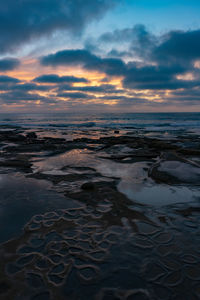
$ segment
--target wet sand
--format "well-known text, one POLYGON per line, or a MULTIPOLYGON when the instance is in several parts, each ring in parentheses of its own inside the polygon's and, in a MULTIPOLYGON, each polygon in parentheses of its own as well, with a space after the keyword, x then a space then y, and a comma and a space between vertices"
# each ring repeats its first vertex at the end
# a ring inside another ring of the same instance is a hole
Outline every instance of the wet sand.
POLYGON ((0 254, 1 258, 0 273, 0 299, 20 300, 25 299, 37 300, 88 299, 104 300, 111 299, 182 299, 188 300, 200 298, 200 160, 199 136, 183 131, 165 134, 164 132, 154 133, 142 130, 114 131, 110 129, 101 131, 93 130, 34 130, 11 127, 0 129, 0 226, 0 254))

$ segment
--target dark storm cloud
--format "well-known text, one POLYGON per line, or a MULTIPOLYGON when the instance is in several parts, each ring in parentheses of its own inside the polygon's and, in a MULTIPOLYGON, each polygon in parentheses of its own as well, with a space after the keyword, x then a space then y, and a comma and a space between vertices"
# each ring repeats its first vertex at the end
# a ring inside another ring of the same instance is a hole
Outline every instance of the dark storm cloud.
POLYGON ((0 84, 3 83, 7 83, 5 84, 10 83, 18 83, 21 81, 16 78, 2 75, 0 75, 0 84))
POLYGON ((50 54, 46 56, 44 56, 40 59, 40 63, 45 66, 64 66, 62 65, 71 66, 80 66, 87 70, 92 70, 105 73, 108 75, 113 76, 111 75, 117 76, 122 75, 126 73, 126 64, 122 61, 124 60, 113 58, 102 58, 93 54, 87 50, 83 49, 77 49, 75 50, 67 50, 59 51, 53 54, 50 54))
POLYGON ((20 61, 18 59, 10 58, 6 58, 4 59, 0 59, 0 70, 1 72, 6 71, 12 70, 16 68, 20 65, 20 61))
POLYGON ((122 90, 116 90, 116 87, 114 85, 108 84, 102 84, 104 85, 96 86, 90 86, 78 87, 74 87, 74 89, 81 91, 87 92, 102 93, 113 93, 122 92, 122 90))
POLYGON ((38 85, 31 83, 22 83, 24 84, 13 85, 10 89, 14 90, 29 91, 47 91, 51 89, 53 87, 46 85, 38 85))
POLYGON ((57 96, 58 97, 72 99, 91 99, 91 96, 87 95, 86 93, 76 92, 71 93, 69 92, 66 92, 62 93, 58 93, 57 96))
POLYGON ((51 89, 52 87, 53 86, 43 85, 37 85, 33 83, 21 83, 20 81, 10 80, 7 79, 7 81, 1 81, 0 79, 0 91, 22 91, 26 92, 31 91, 47 91, 51 89))
POLYGON ((84 78, 80 78, 72 76, 59 76, 55 74, 49 74, 47 75, 43 75, 36 78, 33 81, 40 83, 72 83, 87 83, 88 81, 88 80, 84 78))
POLYGON ((138 97, 134 97, 120 96, 115 96, 105 95, 107 96, 98 97, 98 99, 105 100, 112 100, 123 101, 127 101, 134 102, 138 101, 142 102, 143 101, 147 101, 146 99, 138 97))
MULTIPOLYGON (((39 100, 44 103, 52 103, 57 102, 59 98, 65 98, 69 101, 73 102, 82 100, 84 103, 84 100, 96 99, 96 93, 105 94, 115 94, 119 92, 124 92, 121 90, 116 90, 116 86, 109 84, 103 84, 100 86, 89 86, 77 87, 59 82, 57 83, 55 79, 55 85, 41 85, 36 82, 22 82, 12 77, 4 76, 0 76, 0 99, 2 103, 12 104, 16 103, 34 102, 39 100), (48 91, 48 96, 42 96, 37 92, 42 91, 48 91)), ((72 77, 73 81, 75 79, 72 77)))
POLYGON ((177 77, 179 75, 183 75, 189 71, 193 71, 193 67, 189 67, 185 65, 177 63, 178 64, 168 64, 168 62, 165 64, 161 64, 151 65, 143 63, 130 62, 125 64, 122 59, 110 58, 102 58, 93 54, 86 50, 64 50, 56 53, 45 56, 41 58, 41 64, 46 65, 57 66, 61 65, 72 66, 81 66, 85 69, 89 70, 93 70, 107 74, 109 76, 123 76, 123 84, 125 88, 136 89, 154 89, 152 90, 161 89, 171 89, 190 88, 199 85, 199 81, 183 80, 178 80, 177 77))
POLYGON ((8 104, 24 102, 30 101, 34 102, 39 100, 46 103, 52 103, 56 102, 56 100, 38 95, 37 93, 31 93, 31 94, 25 91, 11 91, 4 93, 0 94, 0 98, 1 102, 8 104))
POLYGON ((131 28, 127 28, 106 33, 102 35, 97 39, 96 43, 97 47, 99 44, 106 43, 109 45, 116 44, 116 48, 120 44, 125 42, 128 43, 128 47, 125 52, 114 48, 108 54, 121 57, 128 54, 128 55, 137 56, 147 60, 163 64, 187 64, 192 62, 200 58, 200 30, 177 31, 173 30, 165 34, 156 36, 156 35, 151 33, 144 25, 138 24, 131 28))
POLYGON ((104 94, 106 93, 111 94, 115 94, 122 93, 125 91, 122 89, 116 89, 116 86, 109 84, 103 84, 99 86, 82 86, 84 87, 64 85, 60 85, 57 87, 57 91, 58 93, 68 91, 76 91, 88 93, 99 94, 97 93, 104 94))
MULTIPOLYGON (((55 66, 61 65, 72 66, 80 66, 87 70, 94 70, 101 73, 105 73, 108 76, 120 76, 123 78, 122 82, 124 89, 153 90, 158 91, 170 90, 174 91, 182 89, 184 91, 193 89, 200 86, 200 71, 194 66, 194 62, 200 58, 200 30, 186 31, 171 31, 166 34, 159 36, 152 35, 143 25, 137 25, 130 29, 118 30, 103 35, 98 39, 97 43, 106 43, 110 44, 115 43, 119 45, 124 42, 129 42, 129 46, 126 51, 114 49, 109 52, 109 57, 113 52, 113 57, 109 58, 101 57, 94 54, 87 50, 65 50, 45 56, 41 60, 41 64, 55 66), (132 52, 132 60, 126 63, 120 58, 112 58, 119 57, 131 56, 132 52), (187 73, 192 74, 195 79, 191 80, 187 80, 187 73), (134 61, 135 57, 140 57, 140 61, 134 61)), ((93 92, 97 92, 104 87, 95 87, 93 92)), ((88 91, 93 87, 86 87, 81 91, 88 91)), ((106 93, 106 88, 102 92, 106 93)))
POLYGON ((123 61, 123 60, 115 58, 103 58, 105 59, 100 59, 95 65, 89 64, 84 67, 87 69, 95 70, 97 71, 106 73, 107 75, 114 76, 118 76, 123 75, 126 71, 126 65, 123 61))
POLYGON ((39 100, 46 103, 53 103, 57 100, 49 97, 45 97, 38 94, 39 91, 50 91, 52 88, 52 86, 44 85, 41 86, 31 82, 26 82, 24 83, 17 79, 12 77, 4 76, 0 76, 0 101, 3 103, 10 104, 24 102, 30 101, 34 102, 39 100))
POLYGON ((26 92, 22 91, 11 91, 1 94, 0 95, 0 100, 1 100, 6 103, 14 103, 22 101, 35 101, 39 100, 39 95, 35 94, 30 94, 26 92))
POLYGON ((88 92, 97 92, 104 93, 106 89, 104 86, 86 86, 82 87, 75 87, 73 88, 79 91, 88 92))
POLYGON ((86 65, 91 65, 95 66, 101 59, 97 57, 98 56, 92 54, 88 51, 83 49, 78 49, 76 50, 65 50, 59 51, 53 54, 50 54, 46 56, 44 56, 40 59, 40 63, 45 66, 57 66, 61 65, 72 66, 82 66, 86 68, 88 66, 86 65))
POLYGON ((167 89, 171 90, 178 89, 189 89, 200 85, 200 81, 199 70, 194 67, 194 62, 200 58, 200 30, 193 31, 172 31, 167 34, 160 37, 159 44, 150 43, 145 46, 149 49, 149 59, 156 64, 152 66, 132 67, 128 68, 128 69, 123 82, 125 87, 143 89, 167 89), (178 80, 177 75, 184 75, 187 73, 192 73, 198 79, 192 80, 178 80))
POLYGON ((22 0, 18 1, 14 0, 1 1, 0 14, 0 52, 2 53, 7 52, 19 47, 23 43, 35 38, 50 34, 57 30, 67 30, 75 32, 81 32, 86 24, 102 16, 107 10, 115 5, 119 1, 117 0, 65 0, 22 0))
POLYGON ((141 89, 152 89, 156 90, 163 89, 172 89, 189 88, 200 85, 200 81, 190 80, 179 80, 175 77, 180 74, 183 74, 188 70, 179 65, 167 66, 163 66, 154 66, 132 67, 128 68, 125 76, 123 81, 124 87, 130 88, 141 89))
POLYGON ((182 100, 191 102, 194 101, 200 101, 200 90, 199 86, 197 89, 196 87, 192 89, 183 90, 173 91, 173 92, 170 98, 169 99, 171 100, 184 101, 182 100))
POLYGON ((196 86, 200 84, 200 82, 198 82, 192 83, 191 81, 181 82, 177 80, 173 81, 163 82, 157 82, 152 80, 152 82, 142 82, 135 84, 134 81, 130 80, 131 79, 126 79, 124 82, 124 86, 128 88, 134 89, 145 90, 170 90, 183 89, 190 88, 194 86, 196 86))
POLYGON ((45 66, 57 66, 61 65, 72 66, 81 66, 86 69, 89 70, 94 70, 104 72, 109 75, 118 75, 120 71, 122 74, 125 70, 125 65, 123 61, 119 59, 111 58, 102 58, 95 55, 86 50, 82 49, 77 49, 79 50, 65 50, 57 52, 58 53, 48 55, 41 58, 40 63, 45 66))
POLYGON ((152 58, 156 61, 161 62, 167 64, 171 64, 178 63, 187 65, 192 62, 200 58, 200 30, 196 30, 192 31, 171 31, 167 34, 161 37, 162 42, 158 46, 153 49, 152 54, 152 58))

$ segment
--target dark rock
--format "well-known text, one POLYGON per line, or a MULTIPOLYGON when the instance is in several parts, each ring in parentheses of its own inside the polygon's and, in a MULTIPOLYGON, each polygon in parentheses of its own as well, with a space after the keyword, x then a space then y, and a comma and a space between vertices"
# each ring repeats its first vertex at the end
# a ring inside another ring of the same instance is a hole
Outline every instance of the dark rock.
POLYGON ((86 190, 94 190, 95 188, 95 184, 91 182, 86 182, 88 183, 84 183, 81 187, 81 189, 86 190))
POLYGON ((26 140, 26 137, 20 134, 14 134, 6 136, 5 140, 9 141, 10 142, 22 142, 26 140))
POLYGON ((17 168, 18 168, 24 171, 30 171, 30 169, 32 165, 28 160, 12 159, 10 160, 0 161, 0 167, 17 168))
POLYGON ((66 142, 66 140, 62 138, 56 138, 48 137, 44 137, 43 140, 46 144, 62 144, 66 142))
POLYGON ((163 152, 160 157, 162 160, 163 161, 174 161, 187 162, 185 159, 175 153, 171 152, 163 152))
POLYGON ((26 136, 27 138, 32 139, 37 139, 37 136, 35 132, 28 132, 26 136))
POLYGON ((177 184, 181 182, 175 177, 165 172, 159 170, 160 164, 155 164, 150 168, 148 172, 148 176, 155 180, 158 183, 175 184, 177 184))
POLYGON ((190 207, 180 210, 175 210, 177 214, 178 213, 182 215, 182 216, 186 217, 190 216, 194 214, 199 214, 200 212, 200 207, 190 207))
POLYGON ((50 294, 47 290, 47 292, 42 292, 32 297, 31 300, 50 300, 51 298, 50 299, 50 294))
POLYGON ((9 282, 3 281, 1 281, 0 284, 0 294, 3 294, 9 291, 10 287, 11 286, 7 283, 9 282))
POLYGON ((184 155, 190 156, 195 155, 196 156, 200 156, 200 150, 196 149, 180 149, 179 152, 180 153, 184 155))
MULTIPOLYGON (((163 166, 161 165, 167 162, 176 162, 180 164, 186 165, 189 167, 193 167, 197 169, 200 166, 196 163, 179 156, 175 153, 167 152, 161 154, 161 157, 160 155, 161 160, 152 165, 148 172, 148 176, 152 178, 157 182, 159 183, 176 184, 191 183, 197 185, 199 185, 199 178, 200 178, 199 174, 194 173, 193 177, 191 172, 191 174, 190 178, 189 176, 184 178, 177 175, 176 173, 172 174, 173 173, 166 171, 168 170, 162 170, 159 168, 163 166)), ((174 169, 175 171, 175 166, 174 169)))

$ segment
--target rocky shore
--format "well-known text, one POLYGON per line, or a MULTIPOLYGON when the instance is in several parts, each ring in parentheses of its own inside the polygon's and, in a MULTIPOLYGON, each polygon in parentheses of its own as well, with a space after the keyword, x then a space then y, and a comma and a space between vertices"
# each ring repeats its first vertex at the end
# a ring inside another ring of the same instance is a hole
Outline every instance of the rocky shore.
POLYGON ((96 136, 86 132, 79 133, 68 139, 69 132, 56 132, 25 129, 18 127, 1 127, 0 132, 0 206, 1 210, 0 251, 1 260, 0 271, 0 299, 20 300, 25 299, 37 300, 90 299, 102 300, 113 299, 186 299, 200 299, 200 293, 200 158, 200 136, 183 131, 177 132, 172 137, 152 136, 148 133, 132 129, 122 132, 118 130, 102 132, 96 136))

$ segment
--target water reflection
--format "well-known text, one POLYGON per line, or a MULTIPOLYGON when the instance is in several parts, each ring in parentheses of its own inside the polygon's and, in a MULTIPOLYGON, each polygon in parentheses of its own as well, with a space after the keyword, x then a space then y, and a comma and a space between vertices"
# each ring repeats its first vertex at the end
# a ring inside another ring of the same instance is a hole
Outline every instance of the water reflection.
POLYGON ((132 200, 143 204, 161 206, 176 203, 187 203, 195 201, 198 197, 200 191, 199 187, 181 186, 173 186, 173 189, 168 185, 160 184, 156 184, 152 179, 148 177, 148 172, 149 162, 123 163, 119 163, 109 159, 99 158, 95 152, 86 150, 75 149, 62 154, 42 160, 34 162, 34 168, 35 172, 41 172, 45 174, 64 174, 65 172, 69 172, 69 168, 72 167, 77 168, 86 166, 95 170, 103 176, 106 177, 119 179, 118 190, 132 200))
POLYGON ((5 241, 18 235, 23 232, 23 227, 28 220, 35 214, 42 213, 56 209, 70 207, 75 205, 75 202, 71 200, 69 203, 64 196, 60 195, 53 191, 50 192, 51 184, 45 181, 40 181, 33 179, 29 179, 20 174, 14 174, 10 175, 6 174, 1 174, 0 177, 0 242, 5 241))

